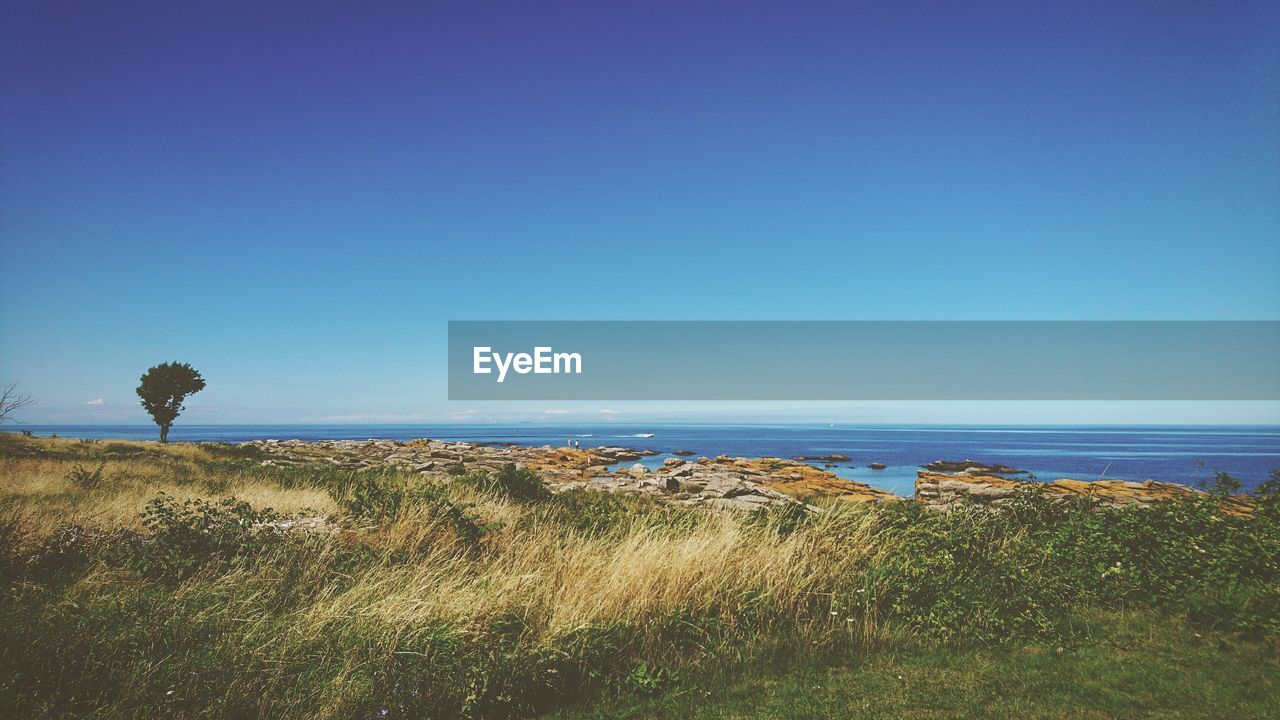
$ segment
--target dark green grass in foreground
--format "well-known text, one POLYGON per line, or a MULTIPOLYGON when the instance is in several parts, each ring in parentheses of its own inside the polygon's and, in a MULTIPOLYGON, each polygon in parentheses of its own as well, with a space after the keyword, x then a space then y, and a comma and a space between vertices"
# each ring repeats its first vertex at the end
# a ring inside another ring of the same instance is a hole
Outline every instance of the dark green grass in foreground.
POLYGON ((1275 644, 1240 639, 1237 635, 1199 629, 1165 616, 1138 612, 1100 614, 1083 623, 1090 636, 1062 646, 1032 642, 979 648, 915 647, 882 651, 845 664, 820 664, 798 658, 791 663, 760 663, 740 668, 688 672, 651 691, 636 687, 594 694, 549 716, 558 720, 670 718, 675 719, 746 718, 988 718, 1280 718, 1280 668, 1275 644))

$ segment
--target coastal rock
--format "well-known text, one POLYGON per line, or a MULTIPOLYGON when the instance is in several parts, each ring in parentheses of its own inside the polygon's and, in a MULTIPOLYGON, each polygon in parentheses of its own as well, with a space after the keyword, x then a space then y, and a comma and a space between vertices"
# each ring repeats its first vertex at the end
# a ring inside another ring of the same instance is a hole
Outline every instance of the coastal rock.
POLYGON ((713 460, 701 458, 694 462, 670 457, 655 471, 640 463, 610 471, 620 463, 656 454, 652 451, 615 447, 581 448, 531 447, 453 442, 420 439, 408 442, 331 440, 317 441, 254 441, 247 444, 269 456, 262 461, 265 466, 329 465, 354 470, 398 469, 444 480, 459 468, 467 470, 495 470, 512 463, 539 474, 554 492, 572 489, 644 493, 683 503, 726 509, 749 509, 772 504, 802 504, 796 498, 827 494, 845 501, 874 502, 896 498, 890 493, 839 478, 833 474, 804 463, 774 458, 749 459, 721 456, 713 460))
POLYGON ((735 475, 779 492, 795 497, 821 496, 832 497, 845 502, 879 502, 897 500, 898 496, 888 491, 871 487, 867 484, 838 477, 834 473, 803 463, 777 458, 735 458, 720 456, 701 466, 728 471, 735 475))
POLYGON ((977 475, 995 475, 1024 474, 1024 471, 1001 464, 988 465, 977 461, 967 459, 960 461, 952 461, 936 460, 922 466, 925 470, 937 473, 965 473, 977 475))
POLYGON ((800 461, 805 461, 828 462, 832 463, 841 462, 847 462, 851 460, 849 456, 839 453, 835 453, 827 455, 804 456, 806 455, 795 456, 793 460, 800 461))
MULTIPOLYGON (((1022 492, 1036 490, 1053 499, 1063 500, 1081 498, 1102 506, 1147 506, 1158 502, 1208 496, 1204 492, 1184 485, 1147 480, 1142 482, 1115 480, 1084 481, 1069 479, 1060 479, 1045 483, 963 472, 957 473, 939 473, 920 470, 915 483, 915 500, 931 511, 944 511, 961 504, 999 504, 1022 492)), ((1253 513, 1253 502, 1241 496, 1215 499, 1225 514, 1249 518, 1253 513)))

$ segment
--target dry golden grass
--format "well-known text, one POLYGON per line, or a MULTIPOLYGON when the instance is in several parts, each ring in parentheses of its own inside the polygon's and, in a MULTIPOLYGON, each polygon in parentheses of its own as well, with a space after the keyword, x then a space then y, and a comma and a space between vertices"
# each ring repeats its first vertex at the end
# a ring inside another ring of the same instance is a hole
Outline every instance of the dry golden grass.
MULTIPOLYGON (((547 641, 585 627, 619 624, 639 627, 652 619, 678 612, 733 614, 747 603, 766 603, 774 612, 796 616, 807 606, 826 602, 820 590, 841 567, 851 574, 871 550, 874 531, 870 515, 851 509, 820 521, 811 531, 785 536, 748 527, 737 514, 711 514, 691 527, 677 528, 636 522, 618 532, 601 536, 567 535, 548 518, 535 516, 533 524, 514 532, 499 533, 489 552, 477 558, 458 551, 454 545, 437 541, 442 529, 410 513, 382 531, 397 547, 425 553, 412 564, 365 573, 346 591, 316 599, 300 632, 311 636, 355 619, 382 624, 392 633, 443 622, 480 628, 499 616, 519 617, 547 641)), ((478 505, 485 516, 493 508, 508 515, 532 510, 481 500, 478 505)))
MULTIPOLYGON (((180 500, 236 496, 258 507, 271 507, 287 514, 309 509, 325 515, 337 511, 330 494, 315 488, 288 489, 252 473, 227 474, 209 470, 204 463, 215 459, 206 448, 189 444, 163 445, 137 442, 85 443, 68 440, 23 438, 24 443, 48 454, 33 456, 0 455, 0 510, 22 517, 27 530, 38 536, 50 533, 59 525, 73 523, 104 528, 140 528, 139 514, 149 500, 164 492, 180 500), (92 488, 78 487, 70 478, 77 469, 93 472, 100 469, 102 480, 92 488), (132 451, 139 453, 136 457, 122 454, 132 451)), ((10 435, 5 444, 14 443, 10 435)))
MULTIPOLYGON (((799 616, 828 601, 821 591, 835 574, 853 575, 875 546, 873 516, 853 506, 832 507, 804 532, 781 534, 749 526, 741 515, 704 513, 691 523, 670 525, 637 516, 629 525, 604 534, 567 532, 562 522, 542 509, 473 490, 453 488, 455 499, 473 505, 483 522, 501 528, 485 538, 483 553, 468 552, 452 540, 452 530, 423 508, 408 510, 392 523, 366 527, 349 520, 346 542, 360 542, 388 553, 398 551, 415 559, 409 564, 373 564, 355 571, 352 584, 314 583, 319 590, 293 618, 295 635, 312 638, 353 621, 372 624, 391 636, 435 623, 479 629, 500 616, 520 617, 545 642, 586 627, 619 624, 635 627, 674 613, 720 614, 729 621, 747 604, 767 605, 774 616, 799 616)), ((178 499, 234 497, 287 513, 308 509, 330 516, 341 512, 326 490, 308 487, 287 489, 249 471, 231 475, 211 473, 206 462, 215 458, 201 446, 114 443, 145 455, 118 460, 81 443, 39 440, 39 447, 52 453, 80 451, 80 457, 0 457, 0 507, 21 517, 28 531, 40 536, 65 523, 139 529, 139 512, 162 491, 178 499), (76 466, 94 469, 101 463, 104 480, 94 488, 81 488, 67 479, 76 466)), ((199 584, 199 593, 220 592, 244 610, 231 613, 244 620, 246 633, 257 623, 273 623, 270 614, 254 608, 258 598, 241 593, 247 579, 239 570, 199 584)), ((83 581, 89 589, 101 579, 92 573, 83 581)), ((870 636, 876 628, 858 628, 870 636)))

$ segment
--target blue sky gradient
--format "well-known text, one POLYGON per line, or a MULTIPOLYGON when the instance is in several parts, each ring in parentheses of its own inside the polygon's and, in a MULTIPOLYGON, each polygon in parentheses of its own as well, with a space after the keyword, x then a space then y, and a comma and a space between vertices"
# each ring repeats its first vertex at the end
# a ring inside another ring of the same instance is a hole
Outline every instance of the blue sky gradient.
MULTIPOLYGON (((210 379, 184 419, 212 422, 538 417, 549 407, 462 406, 446 402, 445 322, 457 319, 1280 319, 1280 6, 1273 2, 899 3, 414 3, 136 3, 4 2, 0 27, 0 377, 18 381, 42 402, 23 417, 31 422, 147 421, 132 392, 143 369, 162 360, 188 360, 210 379)), ((999 412, 978 404, 961 421, 1081 414, 1080 420, 1280 421, 1274 404, 1103 411, 1057 407, 999 412)), ((933 422, 950 412, 873 406, 841 410, 853 419, 933 422)), ((698 406, 686 414, 829 416, 836 408, 698 406)), ((585 418, 610 409, 650 418, 678 408, 591 408, 574 408, 585 418)))

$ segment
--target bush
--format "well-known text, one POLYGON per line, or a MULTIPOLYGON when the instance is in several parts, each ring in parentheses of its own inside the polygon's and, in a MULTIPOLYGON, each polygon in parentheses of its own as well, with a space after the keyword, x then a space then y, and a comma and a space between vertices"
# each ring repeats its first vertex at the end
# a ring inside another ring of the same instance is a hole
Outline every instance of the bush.
POLYGON ((688 529, 707 517, 707 513, 697 509, 677 506, 665 501, 642 494, 609 492, 585 489, 573 489, 554 494, 551 499, 542 505, 552 522, 570 531, 593 537, 602 536, 638 523, 674 529, 688 529))
POLYGON ((813 524, 813 516, 805 505, 798 503, 779 503, 759 508, 751 512, 746 519, 748 525, 763 529, 785 537, 813 524))
POLYGON ((471 548, 477 547, 487 534, 500 528, 498 523, 482 523, 479 515, 474 512, 470 504, 458 503, 447 498, 439 488, 430 487, 423 490, 418 499, 426 506, 431 517, 442 521, 451 529, 464 546, 471 548))
POLYGON ((340 506, 355 519, 377 522, 389 521, 398 516, 402 509, 414 494, 400 476, 386 471, 363 471, 353 475, 340 485, 336 493, 331 493, 340 506))
POLYGON ((95 488, 102 483, 105 463, 100 465, 92 471, 80 465, 76 465, 68 475, 68 480, 74 485, 82 490, 89 490, 95 488))
POLYGON ((1221 497, 1226 497, 1240 492, 1242 485, 1240 481, 1227 473, 1223 472, 1217 472, 1212 479, 1199 481, 1200 488, 1213 495, 1221 497))
POLYGON ((1048 500, 1036 493, 1002 506, 958 508, 935 516, 912 504, 900 503, 881 509, 883 549, 870 569, 879 612, 931 637, 994 640, 1026 636, 1067 634, 1072 609, 1087 606, 1145 605, 1185 613, 1194 619, 1249 632, 1276 632, 1280 627, 1280 522, 1264 514, 1249 520, 1224 515, 1211 499, 1193 499, 1144 507, 1093 508, 1048 500))
POLYGON ((556 494, 547 507, 555 523, 585 535, 594 536, 601 535, 627 525, 636 519, 637 515, 633 506, 626 497, 620 494, 581 489, 573 489, 556 494))
POLYGON ((542 479, 537 474, 509 463, 505 465, 496 473, 485 471, 474 471, 458 477, 455 481, 482 491, 492 493, 518 502, 531 503, 548 499, 553 495, 542 479))
POLYGON ((397 474, 386 472, 362 472, 349 479, 337 493, 335 499, 348 514, 359 520, 381 523, 392 521, 409 509, 424 510, 429 518, 441 521, 448 526, 465 546, 477 547, 486 534, 496 529, 496 525, 482 523, 470 504, 456 502, 445 495, 444 488, 415 481, 413 485, 397 474))
POLYGON ((198 499, 181 502, 163 493, 150 501, 141 515, 143 524, 151 533, 142 542, 124 543, 113 549, 116 561, 146 578, 177 583, 211 563, 226 565, 256 551, 279 534, 269 525, 285 518, 271 509, 255 510, 249 503, 228 497, 216 502, 198 499))
MULTIPOLYGON (((912 507, 904 510, 890 527, 891 544, 873 570, 873 594, 886 615, 928 636, 946 640, 995 641, 1017 636, 1057 635, 1067 614, 1064 590, 1052 573, 1043 573, 1042 548, 1018 526, 1011 513, 961 507, 937 516, 912 507)), ((849 603, 856 607, 860 598, 850 598, 849 603)))
POLYGON ((647 662, 641 661, 629 672, 624 677, 624 683, 626 688, 634 692, 644 695, 657 695, 667 683, 668 675, 659 667, 650 667, 647 662))
POLYGON ((1264 481, 1255 488, 1252 494, 1257 504, 1257 510, 1260 515, 1273 519, 1280 519, 1280 470, 1272 470, 1268 479, 1264 481))

